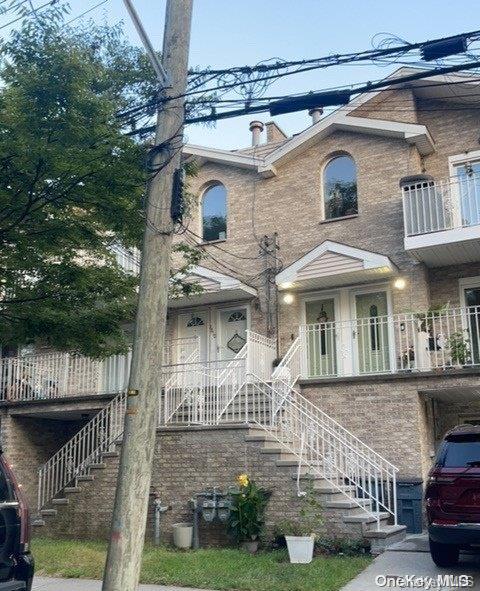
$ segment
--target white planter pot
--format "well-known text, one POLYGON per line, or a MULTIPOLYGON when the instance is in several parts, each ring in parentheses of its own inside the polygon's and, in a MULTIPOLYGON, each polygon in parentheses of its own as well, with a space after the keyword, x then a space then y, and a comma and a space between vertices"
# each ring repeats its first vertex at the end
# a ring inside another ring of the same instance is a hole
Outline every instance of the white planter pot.
POLYGON ((193 525, 190 523, 177 523, 173 525, 173 538, 174 544, 177 548, 184 549, 188 549, 192 546, 193 530, 193 525))
POLYGON ((285 536, 290 560, 291 563, 299 563, 303 564, 310 563, 313 558, 314 540, 314 536, 285 536))

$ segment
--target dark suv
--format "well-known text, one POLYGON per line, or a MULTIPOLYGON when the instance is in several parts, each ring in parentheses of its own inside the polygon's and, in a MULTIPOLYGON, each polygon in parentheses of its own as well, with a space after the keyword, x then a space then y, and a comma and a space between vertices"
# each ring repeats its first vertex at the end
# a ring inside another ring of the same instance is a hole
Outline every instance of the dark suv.
POLYGON ((480 546, 480 426, 463 425, 453 429, 447 433, 438 451, 435 463, 430 473, 425 495, 431 555, 434 562, 441 567, 452 566, 458 562, 460 549, 466 549, 473 546, 480 546))
POLYGON ((0 591, 30 591, 32 586, 34 567, 34 562, 29 550, 30 538, 30 517, 24 495, 16 480, 11 468, 0 449, 0 591))

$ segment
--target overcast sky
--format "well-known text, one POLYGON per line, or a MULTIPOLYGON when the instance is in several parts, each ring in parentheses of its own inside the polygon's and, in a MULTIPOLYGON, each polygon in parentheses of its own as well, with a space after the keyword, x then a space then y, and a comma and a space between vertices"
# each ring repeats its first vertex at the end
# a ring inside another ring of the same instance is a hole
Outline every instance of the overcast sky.
MULTIPOLYGON (((361 0, 234 0, 195 0, 189 65, 215 68, 236 65, 252 65, 269 58, 303 59, 372 48, 373 37, 380 33, 388 33, 412 42, 473 30, 480 27, 475 16, 479 14, 479 0, 361 0)), ((267 91, 274 95, 312 90, 380 78, 394 70, 395 66, 378 67, 366 65, 337 67, 283 79, 267 91)), ((248 116, 218 123, 213 129, 197 125, 187 127, 187 140, 192 143, 229 149, 248 146, 251 141, 247 123, 254 118, 269 121, 268 113, 256 117, 248 116)), ((162 43, 165 0, 133 0, 155 47, 160 49, 162 43)), ((100 21, 106 18, 110 24, 124 20, 131 43, 139 44, 139 40, 129 20, 122 0, 108 0, 108 2, 88 15, 100 21)), ((310 123, 306 112, 277 117, 276 121, 289 134, 299 132, 310 123)), ((99 0, 71 0, 72 16, 98 4, 99 0)), ((33 0, 36 6, 43 4, 45 0, 33 0)))

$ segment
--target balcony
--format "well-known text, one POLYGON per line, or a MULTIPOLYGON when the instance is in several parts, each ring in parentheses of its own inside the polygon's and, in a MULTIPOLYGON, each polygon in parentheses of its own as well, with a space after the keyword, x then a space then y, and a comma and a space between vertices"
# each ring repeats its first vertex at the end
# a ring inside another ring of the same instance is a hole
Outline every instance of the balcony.
POLYGON ((275 376, 285 370, 307 379, 334 378, 388 374, 406 374, 435 371, 442 372, 466 368, 480 368, 480 307, 448 308, 433 312, 401 314, 318 324, 300 325, 299 337, 285 357, 288 367, 276 369, 275 376))
POLYGON ((405 235, 405 250, 430 267, 434 267, 472 262, 480 260, 480 180, 479 175, 472 174, 439 181, 427 180, 403 188, 403 200, 405 235))

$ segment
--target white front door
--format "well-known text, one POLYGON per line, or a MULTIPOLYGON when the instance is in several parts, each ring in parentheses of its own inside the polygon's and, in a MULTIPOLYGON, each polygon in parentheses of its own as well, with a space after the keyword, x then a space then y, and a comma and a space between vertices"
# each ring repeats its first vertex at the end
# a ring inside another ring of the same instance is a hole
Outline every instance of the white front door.
POLYGON ((338 298, 334 295, 305 301, 305 318, 306 326, 305 343, 307 351, 307 375, 310 377, 323 377, 336 375, 338 370, 338 363, 337 342, 338 336, 335 323, 339 316, 338 303, 338 298))
POLYGON ((391 329, 388 318, 389 311, 388 296, 386 290, 353 292, 351 296, 352 314, 352 340, 354 349, 355 373, 364 374, 381 373, 388 372, 392 367, 391 334, 391 329))
MULTIPOLYGON (((178 323, 179 335, 181 338, 198 337, 199 341, 200 354, 199 361, 207 361, 209 357, 208 344, 208 313, 205 311, 191 311, 193 312, 179 314, 178 323)), ((180 359, 176 362, 180 363, 186 359, 180 359)))
POLYGON ((248 318, 247 315, 247 309, 244 307, 237 307, 239 308, 219 310, 219 324, 218 331, 219 335, 218 348, 218 360, 233 359, 246 343, 247 334, 246 336, 248 318))

